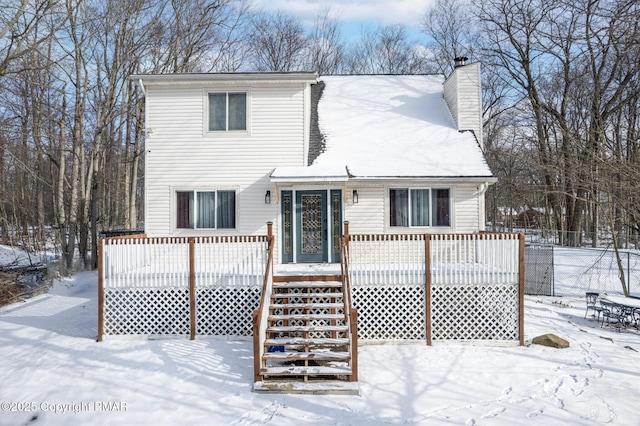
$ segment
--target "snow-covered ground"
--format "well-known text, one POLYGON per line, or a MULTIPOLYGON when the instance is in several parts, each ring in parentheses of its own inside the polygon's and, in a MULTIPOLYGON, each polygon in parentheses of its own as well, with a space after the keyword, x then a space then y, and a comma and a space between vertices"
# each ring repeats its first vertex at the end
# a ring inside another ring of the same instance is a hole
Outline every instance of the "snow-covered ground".
POLYGON ((4 245, 0 245, 0 265, 10 267, 19 267, 46 262, 48 256, 45 254, 31 254, 17 248, 4 245))
POLYGON ((584 319, 584 299, 577 297, 525 297, 525 331, 527 343, 536 335, 552 332, 570 341, 569 349, 554 349, 536 345, 521 347, 492 347, 457 344, 411 345, 372 345, 359 347, 360 396, 257 394, 252 392, 252 349, 251 342, 198 337, 194 342, 185 338, 153 340, 114 337, 97 344, 97 274, 86 271, 66 280, 56 281, 50 293, 0 309, 0 425, 169 424, 245 425, 256 424, 299 425, 303 424, 332 425, 425 424, 434 425, 595 424, 640 425, 640 332, 601 329, 594 320, 584 319))

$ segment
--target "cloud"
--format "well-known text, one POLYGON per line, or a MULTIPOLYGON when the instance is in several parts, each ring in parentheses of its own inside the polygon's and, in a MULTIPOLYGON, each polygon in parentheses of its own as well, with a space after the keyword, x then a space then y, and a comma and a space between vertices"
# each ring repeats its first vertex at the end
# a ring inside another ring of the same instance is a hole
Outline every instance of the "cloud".
POLYGON ((343 0, 254 0, 255 5, 267 11, 285 11, 294 15, 306 22, 312 22, 323 7, 329 6, 333 16, 342 21, 357 21, 367 22, 374 21, 384 25, 397 24, 403 24, 410 27, 419 27, 427 8, 436 0, 351 0, 347 2, 343 0))

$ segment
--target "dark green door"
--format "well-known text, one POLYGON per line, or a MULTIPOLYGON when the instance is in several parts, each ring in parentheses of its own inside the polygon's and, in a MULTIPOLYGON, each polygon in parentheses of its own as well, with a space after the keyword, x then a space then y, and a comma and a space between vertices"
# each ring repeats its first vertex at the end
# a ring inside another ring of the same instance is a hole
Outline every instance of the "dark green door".
POLYGON ((331 227, 331 262, 340 263, 340 248, 342 233, 342 190, 331 190, 330 193, 331 227))
POLYGON ((326 262, 328 255, 328 233, 327 210, 327 191, 296 191, 296 219, 297 224, 296 231, 296 261, 302 263, 326 262))

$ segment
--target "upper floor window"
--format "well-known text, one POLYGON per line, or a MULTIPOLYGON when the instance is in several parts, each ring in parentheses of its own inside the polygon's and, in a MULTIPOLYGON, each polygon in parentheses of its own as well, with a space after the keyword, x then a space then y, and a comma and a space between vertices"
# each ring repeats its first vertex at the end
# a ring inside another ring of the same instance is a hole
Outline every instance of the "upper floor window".
POLYGON ((443 189, 404 188, 400 189, 390 189, 389 197, 390 213, 390 226, 407 227, 446 226, 451 226, 450 216, 451 202, 449 189, 443 189))
POLYGON ((208 108, 209 106, 208 130, 213 132, 218 131, 243 131, 247 130, 247 92, 218 92, 208 94, 208 108))
POLYGON ((230 229, 235 228, 236 214, 236 195, 235 191, 176 191, 176 227, 182 229, 230 229))

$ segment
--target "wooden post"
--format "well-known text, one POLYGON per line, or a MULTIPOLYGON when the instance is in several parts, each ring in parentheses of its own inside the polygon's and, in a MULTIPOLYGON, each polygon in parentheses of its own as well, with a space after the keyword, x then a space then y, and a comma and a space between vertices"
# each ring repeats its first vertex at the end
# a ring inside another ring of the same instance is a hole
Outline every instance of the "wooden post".
POLYGON ((189 245, 189 302, 190 324, 190 340, 194 340, 196 335, 196 307, 195 284, 195 240, 192 236, 188 239, 189 245))
POLYGON ((259 318, 261 314, 260 309, 252 311, 252 320, 253 342, 253 350, 254 354, 253 358, 254 380, 254 384, 261 381, 260 369, 261 369, 260 344, 259 325, 259 318))
POLYGON ((344 239, 346 247, 348 248, 349 242, 349 221, 345 221, 344 224, 344 239))
POLYGON ((430 252, 430 234, 425 234, 425 298, 426 304, 425 308, 426 324, 426 342, 428 346, 432 346, 432 337, 431 324, 432 320, 431 309, 431 275, 430 252))
MULTIPOLYGON (((344 221, 343 241, 344 249, 344 255, 345 271, 342 271, 342 273, 348 275, 349 273, 348 267, 349 255, 349 242, 350 238, 349 233, 349 221, 344 221)), ((345 279, 348 279, 348 276, 346 276, 345 279)), ((349 304, 352 304, 351 299, 349 304)), ((342 259, 341 262, 342 265, 342 259)), ((341 247, 342 249, 342 244, 341 247)))
POLYGON ((273 235, 273 222, 267 222, 267 231, 268 241, 270 241, 270 240, 273 235))
POLYGON ((356 308, 350 308, 350 321, 349 328, 350 326, 351 346, 351 365, 352 373, 350 377, 350 382, 357 382, 358 380, 358 314, 356 308))
POLYGON ((524 294, 525 288, 524 284, 525 270, 524 254, 525 244, 525 238, 523 233, 518 233, 519 245, 519 254, 518 258, 519 268, 518 296, 519 314, 519 342, 520 346, 524 346, 525 343, 524 338, 524 294))
POLYGON ((103 256, 104 258, 103 249, 103 239, 99 239, 98 244, 98 332, 97 341, 100 342, 102 341, 104 332, 104 281, 103 279, 104 271, 103 256))

